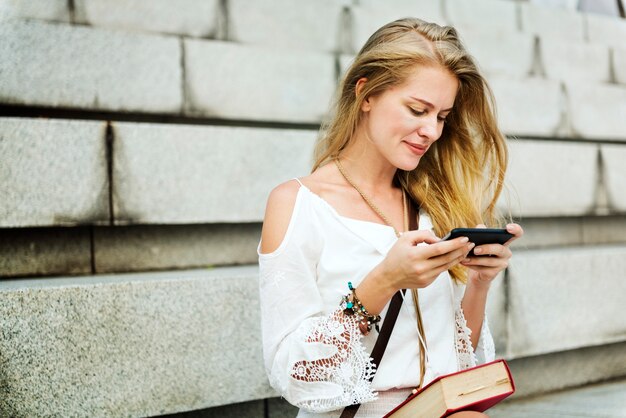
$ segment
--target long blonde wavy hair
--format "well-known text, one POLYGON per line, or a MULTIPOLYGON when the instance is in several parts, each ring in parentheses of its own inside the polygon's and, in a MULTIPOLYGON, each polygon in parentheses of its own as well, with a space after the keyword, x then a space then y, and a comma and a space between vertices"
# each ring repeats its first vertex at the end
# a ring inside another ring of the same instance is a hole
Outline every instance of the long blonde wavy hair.
MULTIPOLYGON (((312 171, 338 157, 343 149, 352 142, 361 119, 361 106, 365 98, 380 94, 390 87, 401 84, 420 66, 439 66, 451 72, 460 82, 453 109, 447 117, 441 137, 433 143, 416 168, 411 171, 398 170, 394 182, 406 191, 415 202, 430 215, 436 235, 441 236, 455 227, 473 227, 480 222, 492 226, 499 223, 496 208, 496 202, 502 190, 508 157, 505 140, 497 125, 493 94, 474 61, 462 44, 455 29, 414 18, 405 18, 390 23, 382 27, 371 36, 355 58, 339 86, 332 116, 322 127, 316 146, 312 171), (355 90, 357 81, 362 78, 368 79, 359 95, 355 90)), ((466 282, 466 269, 458 265, 449 271, 454 279, 462 282, 466 282)))

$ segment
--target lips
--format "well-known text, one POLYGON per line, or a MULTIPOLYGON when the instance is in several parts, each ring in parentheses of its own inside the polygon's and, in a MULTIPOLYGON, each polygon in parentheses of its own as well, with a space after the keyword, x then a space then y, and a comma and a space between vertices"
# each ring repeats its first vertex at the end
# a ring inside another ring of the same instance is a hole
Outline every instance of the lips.
POLYGON ((428 147, 419 145, 417 144, 413 144, 406 142, 405 143, 410 151, 416 155, 420 155, 418 156, 424 155, 428 147))

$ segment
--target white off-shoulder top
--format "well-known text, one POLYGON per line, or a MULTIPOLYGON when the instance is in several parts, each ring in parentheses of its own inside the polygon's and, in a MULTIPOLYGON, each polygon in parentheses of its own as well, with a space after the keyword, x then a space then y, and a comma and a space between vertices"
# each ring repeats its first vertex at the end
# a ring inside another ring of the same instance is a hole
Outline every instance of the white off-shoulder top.
MULTIPOLYGON (((339 307, 343 295, 349 293, 347 284, 350 280, 355 287, 385 256, 397 239, 392 228, 385 225, 341 216, 331 205, 300 183, 293 211, 285 238, 273 253, 261 254, 259 245, 260 293, 264 362, 271 386, 292 404, 301 408, 298 417, 339 417, 343 407, 357 402, 363 404, 356 417, 380 417, 400 403, 419 382, 420 360, 416 316, 413 301, 408 291, 383 358, 371 384, 369 378, 373 372, 370 354, 378 334, 373 330, 366 337, 361 334, 353 317, 344 315, 339 307)), ((495 356, 493 340, 485 316, 476 353, 472 349, 470 336, 460 304, 465 285, 456 284, 445 271, 428 287, 419 290, 419 299, 428 348, 425 384, 439 375, 450 373, 492 360, 495 356)), ((420 210, 419 229, 433 229, 427 214, 420 210)), ((387 307, 380 313, 384 320, 387 307)))

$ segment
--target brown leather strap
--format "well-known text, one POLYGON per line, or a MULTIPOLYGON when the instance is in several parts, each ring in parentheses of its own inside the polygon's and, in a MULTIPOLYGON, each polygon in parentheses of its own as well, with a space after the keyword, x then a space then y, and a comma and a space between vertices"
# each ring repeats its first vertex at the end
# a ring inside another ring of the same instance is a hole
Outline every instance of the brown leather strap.
MULTIPOLYGON (((397 291, 392 298, 382 326, 371 354, 372 362, 378 367, 383 356, 402 304, 403 300, 401 291, 397 291)), ((346 407, 339 418, 353 418, 361 405, 359 404, 355 404, 346 407)), ((373 380, 374 375, 372 374, 369 381, 373 380)))
MULTIPOLYGON (((402 305, 403 299, 402 295, 406 290, 402 290, 395 293, 392 298, 380 331, 377 339, 371 354, 372 361, 376 366, 376 371, 379 366, 385 351, 399 313, 402 305)), ((418 212, 413 200, 409 197, 408 201, 409 217, 409 230, 418 230, 418 212)), ((345 407, 339 418, 353 418, 356 414, 361 404, 355 404, 345 407)), ((374 375, 372 374, 369 381, 373 380, 374 375)))

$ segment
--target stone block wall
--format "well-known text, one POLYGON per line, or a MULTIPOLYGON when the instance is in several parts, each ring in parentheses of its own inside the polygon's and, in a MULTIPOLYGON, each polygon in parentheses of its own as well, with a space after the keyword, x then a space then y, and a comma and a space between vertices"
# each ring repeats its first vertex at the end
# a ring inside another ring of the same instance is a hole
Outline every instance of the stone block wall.
POLYGON ((0 2, 0 416, 218 416, 275 417, 296 415, 268 385, 262 368, 257 287, 256 252, 267 193, 278 183, 309 172, 318 126, 327 113, 338 79, 371 32, 388 21, 409 15, 456 26, 494 90, 500 125, 509 138, 510 160, 506 191, 498 206, 525 227, 526 237, 515 244, 516 255, 494 291, 488 308, 499 356, 510 360, 521 396, 626 375, 626 321, 620 312, 626 272, 626 20, 508 0, 326 0, 306 3, 283 0, 103 1, 99 0, 0 2))

